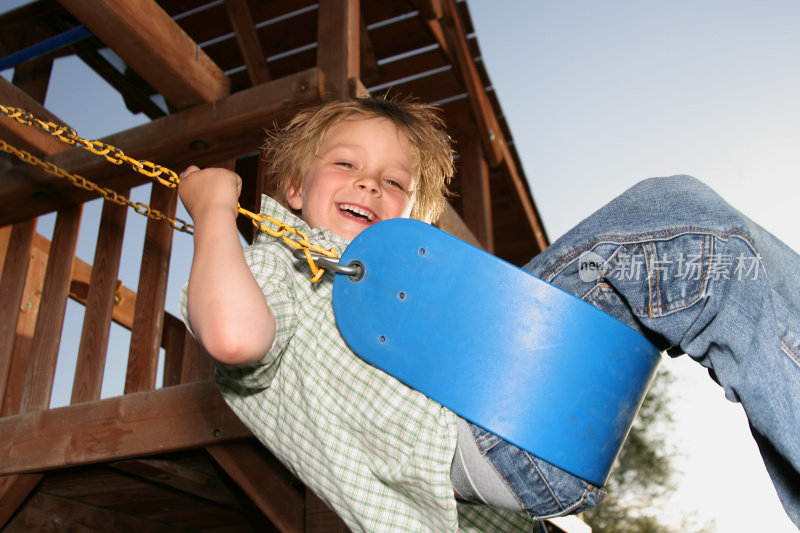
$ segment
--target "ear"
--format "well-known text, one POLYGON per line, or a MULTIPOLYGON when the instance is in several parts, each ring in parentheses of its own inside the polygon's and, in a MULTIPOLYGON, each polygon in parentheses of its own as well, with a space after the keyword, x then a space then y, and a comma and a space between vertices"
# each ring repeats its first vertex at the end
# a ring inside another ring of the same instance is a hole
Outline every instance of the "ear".
POLYGON ((286 200, 289 206, 293 209, 297 211, 302 211, 302 186, 298 187, 291 185, 287 187, 286 196, 286 200))

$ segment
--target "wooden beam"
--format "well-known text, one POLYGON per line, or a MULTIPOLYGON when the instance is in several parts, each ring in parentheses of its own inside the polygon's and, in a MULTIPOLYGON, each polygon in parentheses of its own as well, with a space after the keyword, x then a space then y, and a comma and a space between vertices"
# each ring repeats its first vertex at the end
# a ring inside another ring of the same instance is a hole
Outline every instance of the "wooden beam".
POLYGON ((178 109, 184 109, 198 104, 218 100, 230 92, 230 82, 223 72, 155 1, 149 0, 59 0, 61 4, 153 87, 178 109))
POLYGON ((466 34, 454 0, 442 0, 443 14, 441 22, 446 37, 448 41, 454 65, 461 74, 462 80, 469 95, 478 128, 490 166, 497 166, 502 159, 501 146, 506 143, 496 117, 487 96, 468 48, 466 34))
POLYGON ((63 407, 0 418, 0 454, 4 459, 0 464, 0 475, 34 472, 67 466, 93 463, 166 453, 250 437, 251 433, 229 409, 213 381, 200 382, 121 396, 63 407))
POLYGON ((233 27, 240 50, 244 59, 248 75, 253 86, 270 81, 271 78, 265 56, 246 0, 224 0, 230 22, 233 27))
MULTIPOLYGON (((297 106, 322 101, 325 79, 315 67, 232 95, 215 103, 200 105, 107 137, 103 141, 122 149, 131 157, 165 164, 178 173, 189 164, 208 165, 257 150, 263 142, 264 129, 295 114, 297 106)), ((76 188, 63 180, 26 165, 19 165, 0 173, 0 227, 96 197, 93 193, 76 188)), ((120 190, 149 182, 147 178, 127 168, 109 164, 106 160, 77 147, 45 160, 106 186, 120 190)), ((12 121, 2 118, 0 124, 12 121)))
POLYGON ((281 532, 302 532, 304 523, 304 498, 299 489, 300 485, 282 465, 256 441, 209 446, 206 450, 281 532))
POLYGON ((38 102, 44 104, 50 79, 53 62, 53 56, 42 56, 24 62, 15 66, 12 81, 14 85, 18 87, 32 98, 38 102))
MULTIPOLYGON (((69 146, 59 141, 55 138, 40 131, 36 128, 24 126, 9 118, 2 118, 0 122, 0 137, 18 148, 30 151, 36 155, 47 155, 67 150, 69 146)), ((6 106, 16 107, 26 109, 42 120, 63 123, 54 115, 23 91, 9 82, 4 78, 0 77, 0 103, 6 106)))
POLYGON ((359 0, 320 0, 318 12, 318 28, 317 65, 326 75, 333 95, 347 96, 348 79, 360 77, 360 11, 359 0))
POLYGON ((83 205, 60 211, 57 216, 53 235, 52 252, 48 259, 40 308, 32 341, 31 356, 26 374, 20 411, 27 412, 45 409, 49 406, 58 355, 70 282, 70 272, 76 248, 83 205))
POLYGON ((16 475, 0 478, 0 529, 3 529, 9 520, 41 480, 43 476, 40 474, 25 474, 23 475, 16 475))

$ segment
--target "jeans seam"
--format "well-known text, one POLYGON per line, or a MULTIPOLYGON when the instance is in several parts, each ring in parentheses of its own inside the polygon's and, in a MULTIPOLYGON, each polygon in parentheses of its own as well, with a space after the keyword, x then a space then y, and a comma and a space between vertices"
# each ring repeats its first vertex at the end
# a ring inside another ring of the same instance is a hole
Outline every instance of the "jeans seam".
MULTIPOLYGON (((638 307, 634 306, 630 306, 630 309, 633 310, 635 314, 640 315, 653 308, 659 309, 660 310, 676 302, 693 298, 698 294, 702 294, 702 290, 698 290, 693 293, 679 299, 671 300, 668 304, 664 304, 653 306, 638 307)), ((590 299, 585 299, 586 302, 594 304, 597 299, 607 293, 612 292, 616 292, 612 284, 600 282, 595 287, 598 291, 593 290, 586 294, 592 294, 590 299)), ((681 311, 690 307, 696 302, 692 301, 670 310, 673 312, 681 311)))

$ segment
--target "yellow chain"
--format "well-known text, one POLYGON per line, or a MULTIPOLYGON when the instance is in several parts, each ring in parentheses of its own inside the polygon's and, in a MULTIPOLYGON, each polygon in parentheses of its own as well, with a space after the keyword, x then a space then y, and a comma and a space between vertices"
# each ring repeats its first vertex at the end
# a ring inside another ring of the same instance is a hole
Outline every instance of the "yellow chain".
POLYGON ((104 156, 106 160, 116 165, 129 164, 133 170, 151 178, 155 179, 163 185, 174 189, 179 182, 178 174, 168 168, 146 161, 141 161, 130 158, 120 149, 97 140, 88 140, 79 136, 75 130, 66 126, 38 119, 31 113, 24 109, 0 105, 0 113, 26 126, 36 127, 40 130, 71 146, 78 146, 96 155, 104 156), (166 178, 161 176, 166 174, 166 178))
MULTIPOLYGON (((120 149, 97 140, 87 140, 81 137, 71 128, 51 122, 42 121, 26 110, 0 105, 0 113, 23 125, 35 127, 67 144, 79 146, 97 155, 104 156, 108 162, 119 165, 128 163, 134 171, 149 177, 170 188, 176 188, 180 181, 178 174, 168 168, 146 161, 135 160, 129 157, 120 149)), ((40 167, 50 174, 60 178, 65 178, 77 187, 100 194, 106 199, 121 205, 127 205, 140 214, 156 220, 165 220, 176 230, 191 234, 194 226, 178 218, 169 217, 144 203, 134 202, 110 189, 96 184, 79 175, 70 173, 51 163, 44 161, 24 150, 19 149, 0 139, 0 149, 19 158, 23 162, 40 167)), ((265 216, 251 212, 237 205, 238 212, 251 219, 254 226, 274 237, 282 239, 286 244, 295 249, 303 249, 312 273, 311 282, 317 282, 326 270, 317 266, 312 256, 311 251, 330 258, 338 257, 335 248, 328 250, 311 243, 305 233, 270 216, 265 216), (269 228, 266 223, 274 225, 276 229, 269 228), (290 235, 298 237, 293 239, 290 235)))
POLYGON ((91 181, 79 175, 70 173, 51 163, 42 160, 26 151, 17 148, 0 139, 0 149, 19 158, 23 162, 40 167, 48 173, 57 177, 67 179, 76 187, 102 195, 105 199, 121 205, 126 205, 133 209, 139 214, 153 219, 166 221, 176 230, 191 234, 193 226, 182 219, 169 217, 160 211, 140 202, 134 202, 122 195, 106 187, 102 187, 91 181))

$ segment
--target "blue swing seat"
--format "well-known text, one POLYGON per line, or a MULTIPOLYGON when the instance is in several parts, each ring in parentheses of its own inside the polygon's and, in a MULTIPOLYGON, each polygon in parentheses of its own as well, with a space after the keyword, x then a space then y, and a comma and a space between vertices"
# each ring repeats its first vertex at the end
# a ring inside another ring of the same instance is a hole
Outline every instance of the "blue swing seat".
POLYGON ((333 290, 333 305, 338 327, 347 343, 360 357, 472 422, 543 459, 596 485, 604 485, 661 359, 659 351, 639 333, 591 305, 511 265, 432 226, 415 220, 395 219, 379 223, 362 232, 349 246, 339 262, 344 265, 357 261, 364 266, 363 277, 336 275, 333 290))

